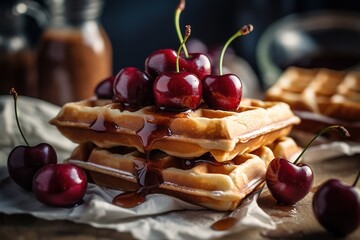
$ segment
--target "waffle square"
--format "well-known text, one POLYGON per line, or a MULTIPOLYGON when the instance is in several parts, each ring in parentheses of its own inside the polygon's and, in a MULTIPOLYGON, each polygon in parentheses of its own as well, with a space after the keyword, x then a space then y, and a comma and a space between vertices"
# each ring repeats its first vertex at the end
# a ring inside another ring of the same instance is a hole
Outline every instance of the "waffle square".
POLYGON ((152 167, 160 171, 161 180, 157 192, 177 197, 191 203, 203 206, 207 208, 224 211, 236 208, 239 203, 263 181, 268 163, 276 156, 281 156, 289 159, 299 153, 299 148, 291 138, 286 137, 275 140, 271 145, 261 147, 250 153, 238 155, 229 161, 220 163, 214 160, 211 156, 207 155, 192 159, 183 159, 172 156, 160 151, 153 151, 147 160, 145 155, 134 148, 122 147, 117 147, 109 149, 100 148, 90 143, 85 144, 81 144, 76 148, 68 161, 81 167, 87 171, 92 181, 98 185, 110 188, 128 191, 135 191, 144 186, 144 177, 142 168, 150 164, 156 164, 152 167))
POLYGON ((294 67, 289 67, 273 86, 267 91, 265 99, 270 100, 282 101, 288 103, 292 109, 300 110, 304 110, 330 117, 350 121, 360 121, 360 72, 345 72, 326 69, 306 69, 294 67))
POLYGON ((139 109, 122 108, 119 104, 108 100, 89 99, 64 105, 59 113, 51 122, 64 135, 72 141, 80 144, 90 142, 101 148, 108 148, 120 146, 134 147, 140 152, 144 153, 153 150, 160 150, 172 156, 186 158, 199 157, 209 152, 218 162, 228 161, 241 154, 253 151, 264 145, 270 144, 278 138, 287 135, 295 124, 300 122, 299 118, 295 116, 287 104, 280 102, 268 102, 252 99, 244 99, 237 111, 232 112, 209 109, 205 107, 192 111, 177 113, 160 111, 153 106, 149 106, 139 109))

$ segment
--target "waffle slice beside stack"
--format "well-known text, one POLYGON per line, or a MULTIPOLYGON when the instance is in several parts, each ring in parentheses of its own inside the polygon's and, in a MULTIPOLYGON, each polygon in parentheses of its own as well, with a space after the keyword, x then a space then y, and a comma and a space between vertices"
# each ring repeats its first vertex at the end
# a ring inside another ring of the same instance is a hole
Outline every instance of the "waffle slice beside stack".
POLYGON ((292 109, 302 120, 298 128, 307 131, 314 132, 320 130, 329 125, 336 124, 342 125, 350 131, 352 140, 360 140, 360 72, 352 71, 351 72, 330 70, 325 68, 313 69, 307 69, 295 67, 289 67, 282 75, 274 85, 267 90, 265 99, 269 101, 280 101, 288 103, 292 109))

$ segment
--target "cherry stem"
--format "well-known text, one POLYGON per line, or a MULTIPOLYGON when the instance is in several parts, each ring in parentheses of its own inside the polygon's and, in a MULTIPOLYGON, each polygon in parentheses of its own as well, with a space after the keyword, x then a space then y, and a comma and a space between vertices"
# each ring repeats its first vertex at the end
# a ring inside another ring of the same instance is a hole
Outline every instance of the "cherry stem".
POLYGON ((331 130, 336 130, 342 134, 344 136, 349 137, 350 135, 346 128, 342 127, 344 126, 337 125, 333 125, 326 128, 325 128, 315 135, 313 139, 309 142, 300 154, 296 159, 294 162, 294 164, 297 164, 300 160, 302 156, 304 153, 308 148, 315 140, 317 138, 321 135, 331 130))
MULTIPOLYGON (((176 31, 179 39, 180 43, 183 43, 184 40, 180 29, 180 16, 182 12, 185 8, 185 0, 180 0, 180 2, 175 12, 175 17, 174 19, 176 31)), ((183 49, 184 53, 186 58, 189 58, 189 55, 186 47, 184 44, 183 49)))
POLYGON ((360 177, 360 171, 359 171, 355 180, 353 184, 352 183, 352 187, 355 187, 360 177))
POLYGON ((26 139, 24 135, 20 126, 20 125, 17 112, 17 98, 18 94, 14 88, 11 88, 10 93, 13 97, 14 101, 15 115, 16 120, 19 131, 20 131, 21 135, 27 146, 29 146, 29 144, 26 139))
POLYGON ((219 65, 219 75, 222 75, 223 73, 222 68, 224 56, 225 52, 227 48, 233 40, 240 36, 249 34, 253 29, 253 26, 250 24, 246 25, 245 24, 242 28, 229 38, 229 39, 225 44, 223 48, 220 56, 219 65))
POLYGON ((185 35, 183 40, 179 48, 178 47, 176 62, 176 72, 180 72, 179 60, 179 56, 182 48, 184 47, 187 40, 191 33, 191 27, 190 25, 186 25, 185 35))

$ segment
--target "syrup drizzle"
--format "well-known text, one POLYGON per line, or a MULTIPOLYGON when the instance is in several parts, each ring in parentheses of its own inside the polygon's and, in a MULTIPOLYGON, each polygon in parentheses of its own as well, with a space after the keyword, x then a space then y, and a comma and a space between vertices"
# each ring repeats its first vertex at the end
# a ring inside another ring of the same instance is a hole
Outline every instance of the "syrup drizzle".
POLYGON ((113 204, 123 207, 128 208, 134 207, 142 203, 146 200, 146 196, 151 193, 159 187, 163 182, 162 169, 159 162, 151 160, 150 153, 155 142, 161 139, 171 136, 170 124, 174 116, 170 117, 168 116, 164 118, 157 118, 153 117, 154 121, 150 121, 146 118, 144 118, 144 126, 136 133, 140 140, 145 153, 145 162, 138 160, 134 160, 134 168, 138 183, 140 187, 138 190, 131 192, 125 192, 117 196, 113 200, 113 204))
POLYGON ((100 114, 90 125, 90 129, 97 132, 101 132, 116 131, 116 130, 118 127, 114 122, 110 122, 105 120, 105 118, 103 114, 100 114))
MULTIPOLYGON (((146 117, 144 117, 144 123, 142 128, 136 133, 142 145, 145 155, 145 161, 137 160, 133 161, 135 173, 139 187, 136 191, 125 192, 118 195, 113 199, 113 204, 126 208, 130 208, 135 207, 146 201, 146 196, 159 190, 159 186, 164 182, 162 174, 163 167, 161 162, 151 158, 151 152, 154 148, 154 144, 158 141, 164 138, 170 137, 172 134, 170 126, 173 119, 183 117, 187 117, 187 113, 164 112, 156 116, 157 109, 153 108, 150 108, 145 111, 146 117)), ((187 160, 181 159, 174 159, 174 164, 178 164, 178 167, 184 169, 190 169, 199 164, 206 163, 217 165, 224 165, 229 163, 219 163, 215 162, 210 154, 208 154, 196 159, 187 160)), ((93 124, 96 125, 103 126, 100 118, 99 123, 93 124)), ((95 127, 95 129, 109 129, 106 125, 104 128, 95 127)), ((122 106, 114 106, 122 112, 122 106)))

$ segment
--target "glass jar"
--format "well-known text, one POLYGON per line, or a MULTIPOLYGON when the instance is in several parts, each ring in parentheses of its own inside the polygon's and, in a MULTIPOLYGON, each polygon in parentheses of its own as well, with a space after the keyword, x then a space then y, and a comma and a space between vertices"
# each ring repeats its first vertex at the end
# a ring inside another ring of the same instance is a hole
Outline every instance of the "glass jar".
POLYGON ((35 72, 35 57, 33 49, 29 46, 29 42, 24 30, 24 16, 15 14, 12 10, 15 1, 0 1, 0 95, 8 95, 11 88, 14 87, 20 95, 34 96, 36 95, 35 72))
POLYGON ((49 13, 49 21, 42 34, 39 45, 37 62, 38 84, 38 93, 40 98, 58 105, 62 105, 71 101, 76 101, 91 97, 94 93, 97 83, 112 74, 112 50, 111 43, 105 31, 99 21, 99 17, 102 11, 103 4, 103 0, 47 0, 46 3, 49 13))

